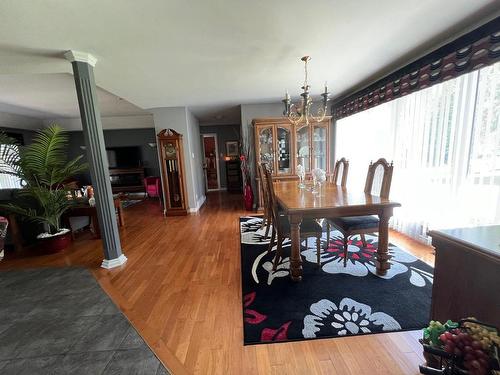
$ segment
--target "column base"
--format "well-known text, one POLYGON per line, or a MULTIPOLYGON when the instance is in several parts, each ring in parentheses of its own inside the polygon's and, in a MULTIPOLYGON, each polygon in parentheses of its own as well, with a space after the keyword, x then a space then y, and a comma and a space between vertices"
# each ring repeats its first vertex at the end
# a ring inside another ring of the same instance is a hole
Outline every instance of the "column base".
POLYGON ((116 258, 110 260, 106 259, 105 258, 102 262, 101 267, 107 269, 118 267, 124 264, 127 260, 126 256, 123 254, 116 258))

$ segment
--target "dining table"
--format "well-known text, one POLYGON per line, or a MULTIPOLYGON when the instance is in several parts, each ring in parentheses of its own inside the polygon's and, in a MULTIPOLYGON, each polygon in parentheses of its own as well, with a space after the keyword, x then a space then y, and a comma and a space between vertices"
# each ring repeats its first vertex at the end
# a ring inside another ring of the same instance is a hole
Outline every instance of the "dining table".
POLYGON ((291 249, 290 264, 290 276, 293 281, 301 281, 303 273, 300 249, 300 226, 304 217, 316 219, 352 216, 377 215, 379 219, 378 244, 375 262, 377 275, 385 275, 390 268, 390 256, 388 252, 388 228, 389 220, 393 213, 393 208, 401 206, 400 203, 355 189, 343 187, 330 182, 322 183, 319 188, 313 189, 311 185, 299 188, 299 183, 295 180, 273 182, 276 199, 282 210, 283 214, 288 215, 290 224, 291 249))

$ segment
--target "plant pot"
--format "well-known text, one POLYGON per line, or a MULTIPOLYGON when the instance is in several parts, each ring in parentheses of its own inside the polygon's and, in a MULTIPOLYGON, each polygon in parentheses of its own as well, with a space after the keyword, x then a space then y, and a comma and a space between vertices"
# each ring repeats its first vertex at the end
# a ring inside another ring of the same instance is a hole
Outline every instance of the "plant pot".
POLYGON ((72 240, 71 233, 67 231, 61 233, 53 235, 49 237, 43 237, 38 239, 40 249, 44 252, 49 254, 56 253, 60 252, 69 246, 72 240))

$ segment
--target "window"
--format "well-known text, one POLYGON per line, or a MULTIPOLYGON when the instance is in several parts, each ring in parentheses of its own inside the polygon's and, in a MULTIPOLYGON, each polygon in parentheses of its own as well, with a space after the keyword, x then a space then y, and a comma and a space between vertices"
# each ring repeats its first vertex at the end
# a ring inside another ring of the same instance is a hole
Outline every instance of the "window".
MULTIPOLYGON (((0 189, 13 189, 22 188, 20 179, 16 177, 9 174, 1 173, 0 174, 0 189)), ((4 155, 6 145, 0 145, 0 164, 2 167, 2 169, 9 170, 4 164, 4 160, 1 159, 1 156, 4 155)), ((17 151, 17 146, 8 146, 11 147, 15 147, 17 151)))
POLYGON ((336 144, 336 157, 345 157, 350 161, 348 187, 363 187, 369 161, 383 157, 394 162, 394 172, 390 198, 402 203, 402 207, 395 210, 391 223, 392 227, 422 241, 428 242, 426 233, 429 228, 446 228, 496 223, 500 221, 500 63, 484 68, 403 97, 337 121, 336 144))

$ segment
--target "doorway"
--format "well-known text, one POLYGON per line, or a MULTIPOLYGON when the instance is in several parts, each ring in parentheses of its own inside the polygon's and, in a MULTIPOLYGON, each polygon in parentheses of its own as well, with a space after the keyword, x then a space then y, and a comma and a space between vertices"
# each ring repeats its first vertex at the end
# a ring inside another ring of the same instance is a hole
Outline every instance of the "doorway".
POLYGON ((206 191, 219 190, 220 188, 219 161, 218 153, 217 134, 203 134, 204 165, 205 177, 206 191))

